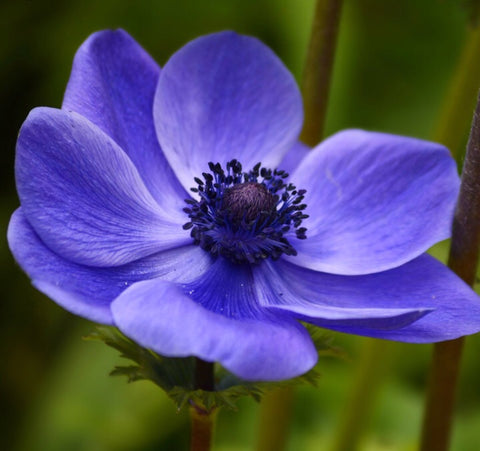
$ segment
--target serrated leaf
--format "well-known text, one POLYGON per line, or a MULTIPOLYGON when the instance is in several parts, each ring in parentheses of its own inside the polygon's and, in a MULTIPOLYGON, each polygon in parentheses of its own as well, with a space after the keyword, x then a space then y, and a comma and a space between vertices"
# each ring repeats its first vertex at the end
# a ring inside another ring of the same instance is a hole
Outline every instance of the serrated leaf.
MULTIPOLYGON (((120 352, 122 357, 130 360, 136 364, 115 367, 110 374, 114 376, 126 376, 129 383, 141 380, 150 380, 165 391, 179 410, 188 404, 193 405, 208 412, 223 407, 235 410, 237 400, 243 397, 248 396, 259 402, 265 392, 276 388, 307 383, 316 386, 320 377, 318 365, 303 375, 286 381, 274 382, 257 382, 247 381, 237 377, 219 365, 215 364, 215 391, 207 391, 195 389, 194 377, 195 371, 195 357, 179 358, 171 358, 163 357, 150 350, 143 348, 125 336, 116 327, 98 326, 95 331, 84 339, 101 341, 120 352)), ((323 330, 310 325, 306 325, 320 356, 326 355, 340 357, 343 353, 332 345, 332 337, 323 330)))

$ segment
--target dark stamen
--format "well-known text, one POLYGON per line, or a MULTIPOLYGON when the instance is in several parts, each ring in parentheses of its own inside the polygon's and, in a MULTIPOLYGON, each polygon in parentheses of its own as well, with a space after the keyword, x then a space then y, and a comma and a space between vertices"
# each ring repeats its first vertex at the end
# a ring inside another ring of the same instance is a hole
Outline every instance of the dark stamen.
POLYGON ((289 174, 282 170, 263 168, 259 162, 250 172, 242 172, 242 165, 236 160, 230 160, 225 167, 225 171, 219 163, 209 162, 210 173, 203 173, 203 180, 195 177, 196 186, 191 192, 197 193, 198 200, 187 199, 188 206, 184 210, 191 220, 183 226, 185 230, 191 229, 191 235, 195 243, 215 256, 222 256, 236 263, 257 263, 266 258, 278 259, 282 254, 297 255, 288 238, 306 239, 306 228, 300 226, 303 220, 309 216, 302 212, 307 206, 302 203, 306 190, 298 190, 290 183, 284 183, 289 174))

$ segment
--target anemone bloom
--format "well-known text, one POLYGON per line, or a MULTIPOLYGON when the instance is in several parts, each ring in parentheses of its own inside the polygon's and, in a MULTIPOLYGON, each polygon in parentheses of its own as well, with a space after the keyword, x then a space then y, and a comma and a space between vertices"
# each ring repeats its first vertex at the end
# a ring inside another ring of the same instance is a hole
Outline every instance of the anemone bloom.
POLYGON ((294 377, 312 368, 318 356, 302 321, 338 331, 407 342, 435 342, 477 332, 480 328, 480 303, 471 289, 439 262, 423 253, 433 244, 448 237, 459 184, 455 164, 445 147, 417 139, 356 130, 341 131, 310 151, 297 141, 302 122, 302 101, 294 79, 271 50, 254 38, 224 32, 195 39, 173 55, 162 70, 125 31, 103 31, 90 36, 77 52, 61 109, 37 108, 30 113, 19 133, 16 158, 16 178, 21 207, 12 215, 8 235, 11 250, 36 287, 67 310, 96 322, 113 325, 138 343, 167 356, 194 356, 218 362, 245 379, 276 380, 294 377))

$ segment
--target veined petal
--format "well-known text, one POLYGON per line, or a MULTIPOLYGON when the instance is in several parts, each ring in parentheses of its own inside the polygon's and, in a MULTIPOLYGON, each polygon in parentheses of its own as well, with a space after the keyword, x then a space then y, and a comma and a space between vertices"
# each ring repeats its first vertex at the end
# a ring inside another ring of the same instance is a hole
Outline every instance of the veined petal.
POLYGON ((164 252, 121 266, 109 268, 97 268, 73 263, 57 255, 45 246, 26 219, 21 207, 12 216, 8 230, 8 242, 15 259, 32 280, 34 285, 41 291, 67 310, 73 313, 99 323, 113 324, 110 308, 111 302, 130 285, 138 281, 154 278, 185 283, 197 278, 210 266, 210 257, 198 247, 191 245, 164 252))
POLYGON ((77 51, 62 107, 63 109, 77 112, 98 126, 118 144, 128 155, 138 170, 143 181, 159 205, 171 215, 184 215, 181 211, 186 194, 165 158, 158 142, 153 121, 153 100, 160 72, 160 68, 130 35, 122 30, 107 30, 92 34, 77 51))
POLYGON ((376 330, 382 330, 399 329, 417 320, 428 313, 432 311, 432 309, 419 308, 415 309, 401 308, 355 308, 349 307, 341 308, 317 304, 299 304, 295 305, 280 305, 270 306, 269 309, 280 313, 287 313, 296 318, 325 328, 332 328, 336 326, 345 328, 352 327, 362 327, 367 326, 376 330))
POLYGON ((210 268, 198 278, 182 285, 183 291, 193 300, 207 309, 225 316, 238 319, 248 319, 255 318, 264 319, 265 313, 260 306, 255 291, 252 270, 250 265, 233 263, 226 259, 222 258, 217 258, 210 268))
POLYGON ((293 263, 319 271, 347 275, 366 274, 387 270, 401 265, 420 255, 437 242, 449 237, 455 201, 458 193, 459 183, 456 166, 447 149, 441 145, 412 138, 355 130, 349 130, 339 133, 326 140, 305 157, 290 179, 299 187, 306 189, 305 201, 308 207, 305 212, 311 216, 304 221, 308 239, 294 244, 299 255, 288 259, 293 263))
POLYGON ((37 108, 31 112, 21 129, 18 140, 15 166, 18 195, 26 217, 44 243, 56 253, 77 263, 98 266, 111 266, 120 265, 163 250, 190 243, 191 239, 178 223, 174 223, 158 206, 140 178, 138 172, 125 153, 102 131, 80 115, 50 108, 37 108))
POLYGON ((222 32, 199 38, 189 43, 172 56, 161 72, 154 104, 154 119, 160 143, 170 164, 185 188, 191 188, 194 177, 207 170, 209 161, 223 164, 232 159, 238 159, 247 171, 259 162, 268 167, 276 167, 286 152, 296 141, 302 122, 303 113, 300 93, 292 76, 273 52, 257 39, 230 32, 222 32))
POLYGON ((348 333, 408 342, 424 343, 448 340, 480 331, 480 299, 467 285, 445 266, 429 255, 425 254, 395 269, 369 275, 349 276, 334 275, 313 271, 281 260, 259 266, 255 272, 256 285, 259 290, 259 301, 262 307, 271 306, 276 310, 323 327, 348 333))
MULTIPOLYGON (((285 171, 290 174, 292 174, 306 156, 310 152, 311 148, 305 144, 298 140, 288 151, 284 156, 282 160, 278 165, 278 168, 285 171)), ((302 188, 302 185, 297 188, 302 188)))
POLYGON ((309 335, 303 327, 291 320, 274 322, 266 320, 239 320, 230 318, 206 309, 188 297, 180 287, 174 284, 156 279, 135 284, 120 295, 112 304, 112 310, 115 322, 121 331, 144 347, 150 348, 163 355, 177 357, 196 356, 208 361, 218 361, 226 368, 242 378, 253 380, 279 380, 294 377, 308 371, 316 362, 317 354, 309 335))

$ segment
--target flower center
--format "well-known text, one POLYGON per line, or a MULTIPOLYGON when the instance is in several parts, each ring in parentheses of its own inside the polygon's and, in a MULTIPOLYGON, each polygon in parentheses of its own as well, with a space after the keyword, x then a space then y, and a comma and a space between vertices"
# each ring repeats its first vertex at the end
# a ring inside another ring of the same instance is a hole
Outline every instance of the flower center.
POLYGON ((261 216, 267 217, 276 211, 276 200, 273 194, 267 189, 265 185, 255 182, 247 182, 238 184, 226 189, 224 194, 223 205, 232 222, 238 225, 244 220, 247 224, 261 216))
POLYGON ((190 219, 183 227, 191 230, 191 235, 195 243, 215 256, 221 256, 237 263, 257 263, 267 258, 277 259, 283 254, 296 256, 296 251, 290 242, 292 238, 305 239, 306 228, 300 226, 303 220, 308 217, 303 211, 307 207, 303 202, 305 190, 297 190, 293 184, 284 182, 288 174, 282 170, 262 168, 260 162, 250 172, 242 172, 242 165, 236 160, 232 160, 226 164, 226 170, 218 163, 209 163, 210 173, 203 173, 203 179, 195 177, 196 187, 190 189, 198 195, 198 200, 186 199, 188 207, 184 208, 190 219))

